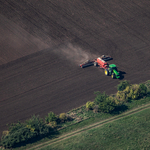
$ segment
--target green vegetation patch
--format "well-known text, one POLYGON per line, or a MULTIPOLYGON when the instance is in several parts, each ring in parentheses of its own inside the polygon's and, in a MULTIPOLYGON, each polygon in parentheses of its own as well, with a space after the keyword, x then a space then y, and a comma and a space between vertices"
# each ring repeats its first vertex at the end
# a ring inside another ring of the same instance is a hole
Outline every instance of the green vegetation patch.
POLYGON ((118 149, 126 150, 128 149, 133 150, 150 149, 150 109, 146 109, 133 115, 128 116, 113 122, 107 124, 97 128, 92 129, 80 134, 70 138, 43 148, 40 150, 47 150, 51 149, 56 150, 76 150, 80 149, 85 150, 99 149, 104 150, 108 149, 115 150, 120 150, 118 149))
POLYGON ((147 103, 150 101, 150 80, 144 83, 138 84, 140 85, 135 84, 131 85, 127 80, 119 82, 121 83, 118 86, 121 90, 116 93, 118 94, 114 94, 110 96, 104 93, 95 92, 96 96, 94 101, 89 101, 84 105, 78 108, 73 109, 67 113, 62 113, 58 116, 52 112, 49 112, 45 119, 40 118, 35 116, 28 120, 24 123, 17 123, 11 125, 8 131, 4 131, 0 142, 0 146, 8 148, 13 148, 21 150, 22 149, 27 149, 35 145, 48 141, 65 134, 87 126, 94 123, 101 121, 122 113, 129 110, 147 103), (126 97, 123 100, 122 94, 126 97), (136 96, 136 99, 133 97, 136 96))

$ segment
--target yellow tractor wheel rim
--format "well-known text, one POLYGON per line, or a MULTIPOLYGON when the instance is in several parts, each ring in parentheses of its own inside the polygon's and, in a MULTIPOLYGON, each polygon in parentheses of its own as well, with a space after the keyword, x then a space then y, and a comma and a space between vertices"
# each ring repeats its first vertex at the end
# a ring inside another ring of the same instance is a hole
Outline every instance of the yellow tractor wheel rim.
POLYGON ((112 78, 115 76, 111 75, 112 78))
POLYGON ((105 70, 105 75, 107 75, 107 70, 105 70))

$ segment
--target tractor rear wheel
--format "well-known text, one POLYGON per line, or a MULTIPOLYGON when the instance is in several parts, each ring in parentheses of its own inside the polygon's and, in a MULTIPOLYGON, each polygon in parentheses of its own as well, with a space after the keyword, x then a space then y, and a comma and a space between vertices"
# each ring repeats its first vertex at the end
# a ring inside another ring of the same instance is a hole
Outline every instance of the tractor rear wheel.
POLYGON ((111 76, 112 78, 113 80, 115 78, 115 74, 113 72, 111 76))
POLYGON ((97 62, 94 62, 94 66, 97 66, 97 62))
POLYGON ((105 68, 104 72, 107 77, 109 75, 109 71, 106 69, 105 68))

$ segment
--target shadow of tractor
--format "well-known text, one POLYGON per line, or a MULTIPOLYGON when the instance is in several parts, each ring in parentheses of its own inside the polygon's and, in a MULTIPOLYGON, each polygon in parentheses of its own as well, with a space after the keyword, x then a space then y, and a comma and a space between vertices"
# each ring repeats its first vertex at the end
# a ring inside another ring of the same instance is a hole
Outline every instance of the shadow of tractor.
POLYGON ((120 76, 119 80, 123 80, 124 78, 124 74, 125 74, 127 73, 123 71, 119 71, 120 75, 120 76))

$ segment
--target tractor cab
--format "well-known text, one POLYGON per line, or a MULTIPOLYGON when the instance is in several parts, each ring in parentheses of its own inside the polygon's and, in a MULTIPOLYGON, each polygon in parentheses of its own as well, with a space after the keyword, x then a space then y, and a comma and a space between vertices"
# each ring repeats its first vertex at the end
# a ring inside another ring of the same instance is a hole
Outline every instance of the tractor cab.
POLYGON ((109 70, 109 74, 110 74, 112 78, 120 78, 120 75, 115 64, 110 64, 108 70, 109 70))
POLYGON ((109 64, 109 70, 114 70, 118 71, 116 65, 115 64, 111 64, 110 66, 109 64))

